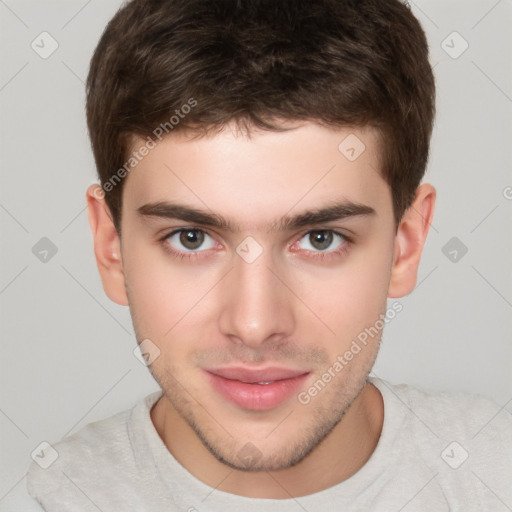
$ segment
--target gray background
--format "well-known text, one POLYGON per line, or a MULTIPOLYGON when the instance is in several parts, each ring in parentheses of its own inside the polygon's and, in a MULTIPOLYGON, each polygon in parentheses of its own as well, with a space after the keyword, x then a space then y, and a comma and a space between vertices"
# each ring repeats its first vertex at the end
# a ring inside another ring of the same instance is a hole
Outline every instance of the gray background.
MULTIPOLYGON (((31 452, 44 440, 52 443, 86 424, 130 406, 157 387, 146 368, 133 356, 135 341, 128 310, 109 301, 103 291, 95 263, 85 207, 85 188, 97 178, 87 136, 84 111, 84 84, 90 58, 106 23, 121 4, 118 0, 21 1, 0 0, 1 39, 0 94, 1 171, 0 218, 1 239, 0 286, 1 328, 0 409, 1 452, 0 509, 7 510, 23 492, 31 452), (46 30, 60 45, 53 54, 44 60, 30 46, 46 30), (58 251, 42 262, 32 250, 42 237, 50 239, 58 251)), ((386 327, 375 374, 396 383, 406 382, 429 389, 463 390, 482 393, 510 412, 512 408, 512 329, 511 226, 512 222, 511 127, 511 0, 447 1, 420 0, 409 3, 427 32, 438 86, 437 119, 426 180, 438 189, 436 213, 422 261, 416 290, 401 301, 405 309, 386 327), (445 245, 456 236, 459 246, 445 245), (470 45, 460 56, 465 43, 455 31, 470 45), (462 257, 461 243, 468 249, 462 257)))

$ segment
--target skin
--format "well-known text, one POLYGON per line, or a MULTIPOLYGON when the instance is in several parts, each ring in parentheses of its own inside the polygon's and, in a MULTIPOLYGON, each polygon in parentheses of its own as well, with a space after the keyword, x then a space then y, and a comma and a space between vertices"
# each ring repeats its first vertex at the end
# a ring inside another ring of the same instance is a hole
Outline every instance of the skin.
MULTIPOLYGON (((282 499, 314 493, 349 478, 363 466, 375 449, 382 429, 384 413, 381 393, 366 380, 378 353, 380 333, 369 340, 366 346, 307 404, 300 403, 296 395, 269 411, 253 411, 235 405, 211 388, 202 368, 236 363, 248 367, 283 366, 310 372, 300 391, 307 390, 347 350, 356 336, 386 313, 386 297, 402 297, 414 289, 420 257, 434 211, 436 190, 429 184, 419 185, 414 201, 396 228, 393 218, 391 189, 380 175, 376 135, 371 129, 349 128, 328 129, 313 123, 296 123, 286 132, 253 131, 249 138, 230 125, 217 134, 196 138, 179 131, 163 140, 125 177, 120 240, 97 184, 88 189, 87 196, 95 253, 105 292, 116 304, 129 305, 138 342, 148 338, 161 352, 149 368, 165 393, 150 412, 153 423, 162 440, 179 463, 201 481, 222 491, 249 497, 282 499), (374 208, 374 215, 361 215, 285 231, 270 228, 281 219, 347 200, 374 208), (140 206, 160 201, 175 202, 224 217, 240 229, 234 231, 173 219, 139 215, 140 206), (183 253, 188 251, 178 237, 159 240, 175 228, 201 228, 208 234, 192 259, 180 259, 164 249, 169 246, 183 253), (366 149, 355 161, 349 161, 337 147, 352 132, 364 142, 366 149), (247 236, 251 236, 264 252, 249 264, 235 250, 247 236), (310 232, 316 230, 328 237, 330 229, 352 238, 351 243, 335 235, 327 248, 311 242, 310 232), (250 448, 253 459, 249 466, 238 456, 250 448)), ((136 139, 133 150, 143 142, 136 139)))

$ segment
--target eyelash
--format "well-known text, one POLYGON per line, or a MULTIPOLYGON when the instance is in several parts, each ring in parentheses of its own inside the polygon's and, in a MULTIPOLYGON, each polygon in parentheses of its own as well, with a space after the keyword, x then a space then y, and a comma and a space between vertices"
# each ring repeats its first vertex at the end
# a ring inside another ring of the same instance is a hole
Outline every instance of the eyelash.
MULTIPOLYGON (((338 236, 343 239, 342 245, 337 249, 333 251, 321 251, 315 252, 311 251, 314 255, 309 257, 320 261, 324 261, 343 256, 349 249, 353 242, 352 238, 333 229, 313 229, 302 234, 298 240, 299 241, 307 235, 312 233, 321 232, 328 232, 338 236)), ((165 251, 171 255, 171 256, 180 260, 186 260, 190 261, 202 257, 201 252, 206 252, 209 250, 197 251, 191 251, 183 252, 173 249, 167 241, 172 236, 178 233, 189 231, 196 231, 201 232, 209 236, 211 236, 206 230, 194 227, 184 227, 172 231, 159 238, 158 240, 162 245, 165 251)))

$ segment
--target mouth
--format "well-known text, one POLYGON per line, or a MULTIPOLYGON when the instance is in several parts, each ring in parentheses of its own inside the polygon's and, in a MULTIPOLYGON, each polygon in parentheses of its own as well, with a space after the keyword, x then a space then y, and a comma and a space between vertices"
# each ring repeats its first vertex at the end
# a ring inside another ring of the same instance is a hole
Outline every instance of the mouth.
POLYGON ((250 410, 261 411, 273 409, 289 399, 292 395, 296 394, 307 378, 310 372, 295 369, 274 367, 263 369, 253 369, 241 367, 226 367, 205 370, 206 377, 216 392, 239 407, 250 410))

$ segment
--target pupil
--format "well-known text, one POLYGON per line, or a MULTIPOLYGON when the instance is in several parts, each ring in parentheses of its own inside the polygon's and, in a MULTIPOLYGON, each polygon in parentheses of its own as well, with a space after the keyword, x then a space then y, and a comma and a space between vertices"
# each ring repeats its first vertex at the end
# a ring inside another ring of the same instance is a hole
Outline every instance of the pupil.
POLYGON ((329 247, 332 243, 333 235, 331 232, 324 231, 315 232, 310 234, 310 241, 313 247, 319 250, 323 250, 329 247))
POLYGON ((180 234, 180 242, 188 249, 192 250, 196 249, 201 246, 204 240, 204 235, 202 232, 194 230, 190 230, 186 231, 182 231, 180 234))

